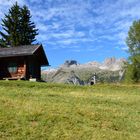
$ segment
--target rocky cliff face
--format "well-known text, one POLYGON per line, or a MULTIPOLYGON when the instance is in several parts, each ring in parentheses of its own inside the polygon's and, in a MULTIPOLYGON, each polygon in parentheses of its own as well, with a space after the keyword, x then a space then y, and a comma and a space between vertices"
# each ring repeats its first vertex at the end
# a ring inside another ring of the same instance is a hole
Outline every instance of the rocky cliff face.
POLYGON ((75 60, 66 60, 65 63, 60 67, 64 67, 77 66, 78 64, 79 63, 75 60))
POLYGON ((123 58, 119 59, 117 59, 113 57, 114 58, 108 58, 104 60, 106 61, 102 62, 104 63, 99 66, 100 69, 104 69, 108 70, 113 71, 121 70, 124 64, 124 62, 125 62, 127 61, 123 58))
POLYGON ((43 78, 44 80, 48 82, 61 83, 65 83, 78 85, 89 84, 91 79, 96 72, 96 81, 99 82, 117 82, 121 80, 123 76, 122 74, 123 72, 123 67, 124 63, 126 60, 122 58, 121 59, 111 58, 107 58, 103 63, 99 63, 95 61, 86 63, 87 64, 80 64, 76 61, 74 60, 68 60, 62 65, 57 69, 50 69, 42 72, 43 78))

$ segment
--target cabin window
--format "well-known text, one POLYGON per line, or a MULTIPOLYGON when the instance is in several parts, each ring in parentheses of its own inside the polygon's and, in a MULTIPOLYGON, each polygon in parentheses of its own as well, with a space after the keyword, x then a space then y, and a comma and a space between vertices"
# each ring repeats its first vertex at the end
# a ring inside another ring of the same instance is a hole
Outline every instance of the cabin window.
POLYGON ((17 71, 17 63, 11 63, 8 65, 8 69, 9 73, 16 73, 17 71))

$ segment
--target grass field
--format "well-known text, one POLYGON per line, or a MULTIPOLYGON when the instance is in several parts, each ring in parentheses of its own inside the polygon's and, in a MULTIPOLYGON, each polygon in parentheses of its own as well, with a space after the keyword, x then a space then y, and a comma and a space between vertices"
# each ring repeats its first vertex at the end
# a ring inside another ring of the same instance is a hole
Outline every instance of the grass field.
POLYGON ((140 86, 130 85, 97 85, 92 87, 86 86, 73 86, 53 84, 39 83, 30 82, 14 81, 0 81, 0 140, 67 140, 140 140, 140 86))

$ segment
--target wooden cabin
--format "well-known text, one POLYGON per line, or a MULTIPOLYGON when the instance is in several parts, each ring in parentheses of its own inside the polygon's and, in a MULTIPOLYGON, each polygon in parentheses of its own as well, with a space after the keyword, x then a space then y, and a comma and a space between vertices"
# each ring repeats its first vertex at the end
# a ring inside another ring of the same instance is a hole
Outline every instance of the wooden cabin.
POLYGON ((43 46, 41 45, 26 45, 24 46, 14 47, 4 48, 0 48, 0 79, 22 79, 29 80, 30 78, 38 80, 42 79, 41 78, 41 67, 44 66, 48 66, 49 64, 48 60, 43 49, 43 46))

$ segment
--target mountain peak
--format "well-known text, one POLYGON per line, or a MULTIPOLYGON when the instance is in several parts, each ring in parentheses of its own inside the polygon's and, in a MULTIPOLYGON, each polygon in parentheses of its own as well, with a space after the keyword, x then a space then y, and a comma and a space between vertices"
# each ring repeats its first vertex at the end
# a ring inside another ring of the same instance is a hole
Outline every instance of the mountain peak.
POLYGON ((77 61, 75 60, 66 60, 62 66, 60 67, 66 67, 75 66, 79 65, 77 61))
POLYGON ((103 64, 106 65, 110 65, 116 63, 116 58, 114 57, 110 57, 112 58, 106 58, 103 64))

